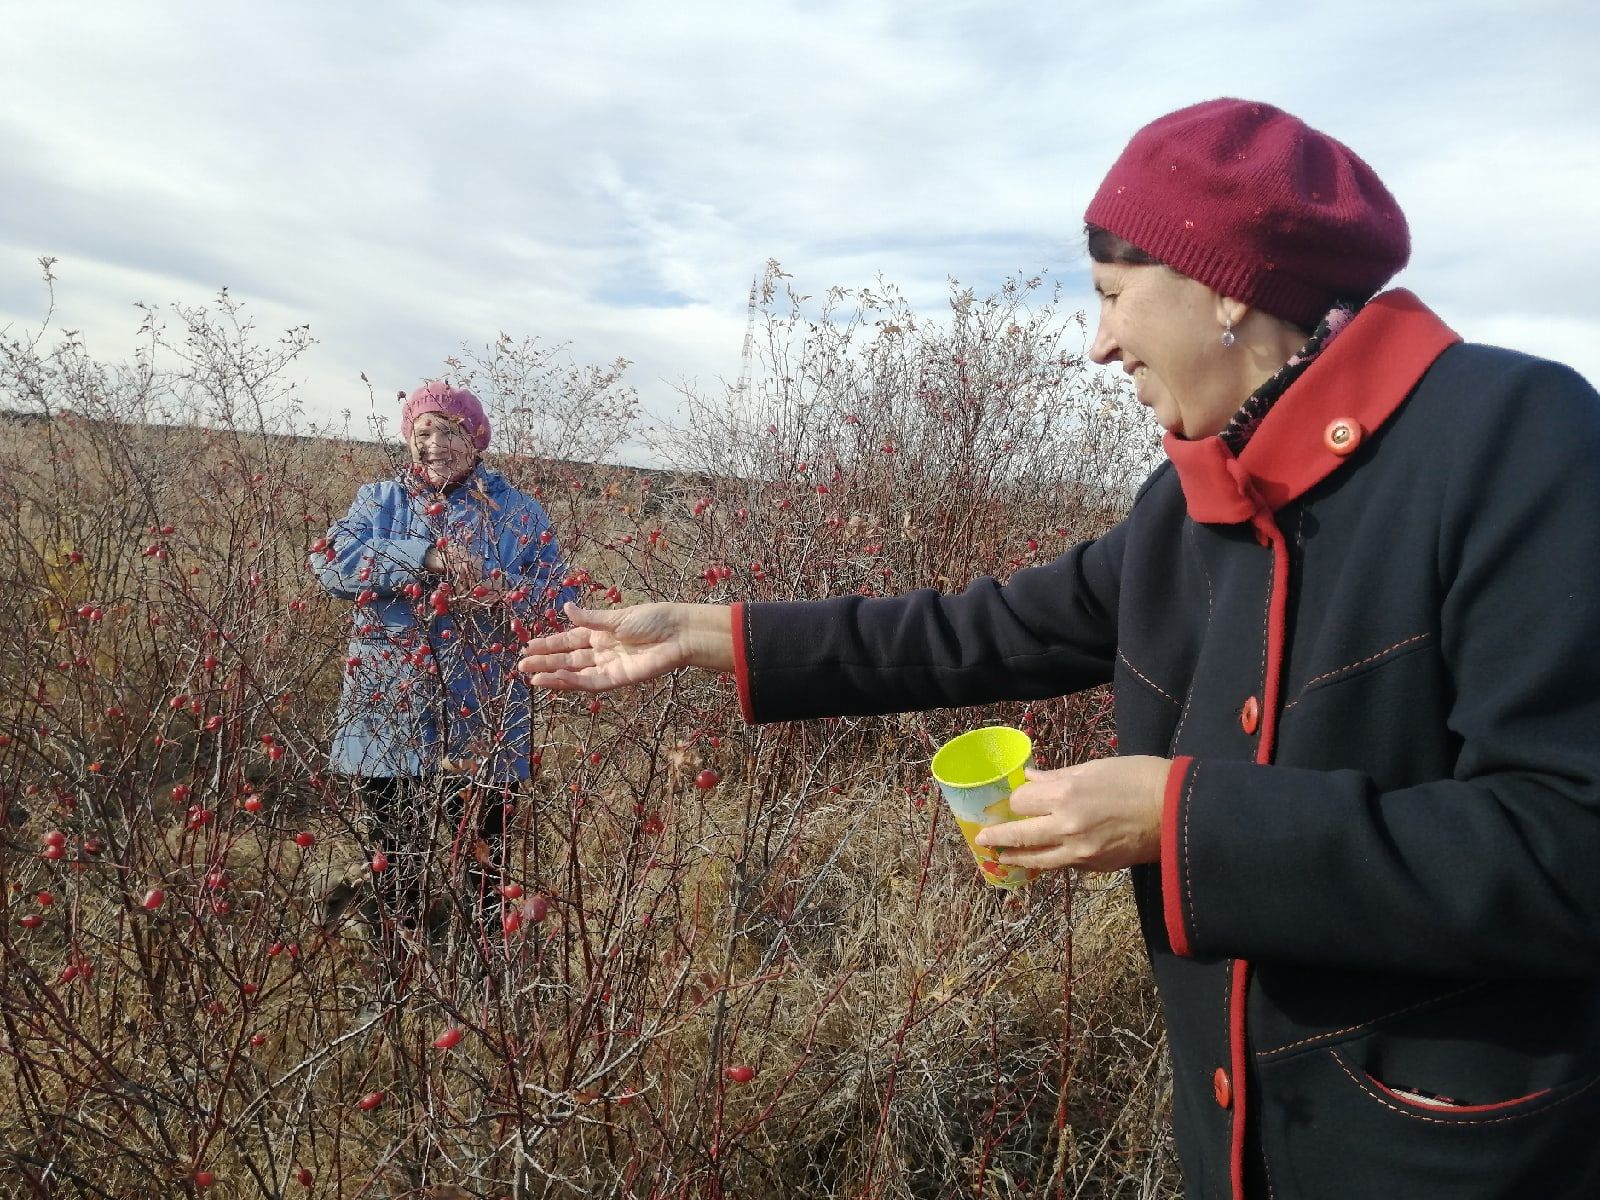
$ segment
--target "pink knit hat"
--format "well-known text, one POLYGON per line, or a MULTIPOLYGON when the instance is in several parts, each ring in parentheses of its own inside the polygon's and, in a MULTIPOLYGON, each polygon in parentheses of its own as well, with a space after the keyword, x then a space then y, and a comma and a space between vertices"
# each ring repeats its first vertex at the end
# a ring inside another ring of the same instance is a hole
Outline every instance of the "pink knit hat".
POLYGON ((1269 104, 1219 98, 1170 113, 1138 130, 1109 172, 1084 217, 1211 289, 1311 330, 1336 301, 1364 302, 1406 264, 1411 246, 1404 213, 1370 167, 1344 145, 1269 104))
POLYGON ((490 439, 490 424, 479 399, 469 390, 454 387, 443 381, 431 381, 410 393, 403 402, 401 414, 401 432, 403 437, 409 439, 415 418, 426 412, 439 412, 459 419, 463 429, 472 439, 477 450, 481 452, 487 449, 490 439))

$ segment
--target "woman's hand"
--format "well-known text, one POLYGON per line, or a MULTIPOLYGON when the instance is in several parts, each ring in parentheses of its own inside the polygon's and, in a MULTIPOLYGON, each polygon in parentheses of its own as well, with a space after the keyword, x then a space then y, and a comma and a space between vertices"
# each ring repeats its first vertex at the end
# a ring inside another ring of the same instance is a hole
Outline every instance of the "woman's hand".
POLYGON ((484 574, 484 564, 467 548, 457 543, 452 543, 443 550, 433 546, 426 553, 423 560, 423 569, 443 577, 451 586, 453 601, 484 607, 495 605, 501 601, 508 589, 504 578, 484 574), (479 589, 484 590, 482 595, 473 594, 479 589))
POLYGON ((531 684, 553 690, 602 691, 653 679, 685 665, 719 671, 734 670, 733 632, 730 608, 718 605, 654 603, 609 610, 586 610, 569 603, 563 609, 573 627, 561 633, 530 639, 517 666, 531 684))
POLYGON ((1013 792, 1009 805, 1019 820, 988 826, 975 836, 978 844, 1005 849, 1001 862, 1028 867, 1053 868, 1073 867, 1107 872, 1135 864, 1159 861, 1160 827, 1170 760, 1149 756, 1127 756, 1095 760, 1059 770, 1026 770, 1027 781, 1013 792))

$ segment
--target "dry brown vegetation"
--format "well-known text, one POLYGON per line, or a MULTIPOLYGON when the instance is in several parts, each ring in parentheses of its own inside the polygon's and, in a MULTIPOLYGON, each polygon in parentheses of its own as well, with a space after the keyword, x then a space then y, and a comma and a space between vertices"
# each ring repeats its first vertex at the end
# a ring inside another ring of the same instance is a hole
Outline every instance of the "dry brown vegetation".
MULTIPOLYGON (((432 939, 386 955, 364 915, 369 837, 348 786, 324 771, 325 743, 344 650, 347 607, 323 597, 305 566, 307 548, 395 453, 307 423, 286 383, 307 332, 264 341, 225 295, 211 308, 150 315, 136 360, 113 368, 46 327, 0 338, 0 612, 0 1059, 0 1193, 21 1196, 1165 1197, 1179 1192, 1167 1135, 1163 1035, 1125 882, 1050 875, 1016 896, 983 885, 925 773, 932 748, 950 733, 998 718, 1030 728, 1046 765, 1109 753, 1113 728, 1104 692, 1025 706, 745 728, 726 680, 681 676, 603 700, 547 699, 535 715, 539 761, 510 837, 515 929, 476 916, 461 881, 473 848, 443 836, 437 857, 441 920, 432 939)), ((686 395, 683 426, 656 441, 662 472, 569 464, 608 451, 637 427, 620 368, 576 369, 537 343, 501 341, 448 366, 484 394, 501 423, 494 464, 542 496, 589 600, 784 598, 946 586, 1039 561, 1115 519, 1150 464, 1150 431, 1082 366, 1080 324, 1035 280, 983 299, 955 290, 947 319, 918 319, 889 289, 806 302, 768 276, 743 377, 720 395, 686 395)))

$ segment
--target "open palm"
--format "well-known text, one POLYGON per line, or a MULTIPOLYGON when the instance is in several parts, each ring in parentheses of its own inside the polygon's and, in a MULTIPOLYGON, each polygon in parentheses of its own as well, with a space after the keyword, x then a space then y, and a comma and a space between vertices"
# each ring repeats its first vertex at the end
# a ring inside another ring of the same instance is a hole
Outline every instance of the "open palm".
POLYGON ((647 604, 614 610, 588 610, 569 605, 566 610, 573 627, 561 633, 530 639, 517 666, 531 684, 553 690, 601 691, 650 680, 685 665, 697 665, 693 632, 681 611, 690 605, 647 604))

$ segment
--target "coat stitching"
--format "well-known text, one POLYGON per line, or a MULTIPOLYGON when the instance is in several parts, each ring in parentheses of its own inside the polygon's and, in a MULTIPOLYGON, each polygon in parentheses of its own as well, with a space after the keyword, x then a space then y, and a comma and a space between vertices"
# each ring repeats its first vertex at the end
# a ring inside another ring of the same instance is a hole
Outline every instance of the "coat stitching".
POLYGON ((1193 695, 1192 689, 1186 696, 1179 719, 1169 742, 1169 756, 1174 753, 1191 705, 1193 695))
POLYGON ((1224 973, 1225 984, 1223 1001, 1224 1013, 1224 1028, 1228 1030, 1231 1042, 1231 1033, 1233 972, 1232 965, 1235 960, 1229 958, 1226 962, 1228 968, 1224 973))
MULTIPOLYGON (((746 612, 746 619, 741 621, 745 655, 745 660, 747 664, 755 660, 751 623, 746 612)), ((760 710, 756 698, 756 672, 747 670, 745 675, 752 713, 760 710)))
MULTIPOLYGON (((1207 626, 1208 630, 1214 614, 1214 591, 1210 573, 1206 570, 1204 558, 1195 546, 1192 552, 1207 586, 1207 626)), ((1182 709, 1176 726, 1169 741, 1168 751, 1170 756, 1175 751, 1189 712, 1193 697, 1193 679, 1186 694, 1182 709)), ((1195 526, 1191 521, 1186 530, 1186 535, 1191 544, 1196 540, 1195 526)))
POLYGON ((1344 1028, 1319 1034, 1273 1048, 1257 1051, 1256 1057, 1261 1060, 1296 1049, 1362 1030, 1403 1015, 1439 1004, 1484 987, 1483 981, 1471 984, 1368 1019, 1344 1028))
POLYGON ((1343 1072, 1369 1097, 1400 1115, 1428 1123, 1446 1125, 1489 1125, 1508 1122, 1542 1114, 1584 1094, 1600 1084, 1600 1076, 1595 1077, 1581 1087, 1556 1100, 1529 1111, 1521 1111, 1493 1117, 1464 1117, 1448 1120, 1411 1111, 1394 1103, 1366 1083, 1353 1072, 1331 1047, 1328 1052, 1343 1072))
POLYGON ((1136 668, 1119 649, 1117 657, 1139 680, 1162 698, 1175 706, 1179 703, 1171 696, 1136 668))
POLYGON ((1308 680, 1301 688, 1299 696, 1285 707, 1285 711, 1299 702, 1315 686, 1340 674, 1351 671, 1370 664, 1398 650, 1433 637, 1432 631, 1415 635, 1394 644, 1363 659, 1340 667, 1308 680))
POLYGON ((1189 851, 1189 821, 1192 808, 1191 800, 1199 764, 1195 763, 1191 765, 1189 779, 1184 798, 1184 822, 1182 843, 1179 856, 1183 867, 1185 894, 1189 911, 1190 947, 1192 953, 1194 943, 1198 940, 1193 899, 1192 871, 1188 863, 1189 851))

